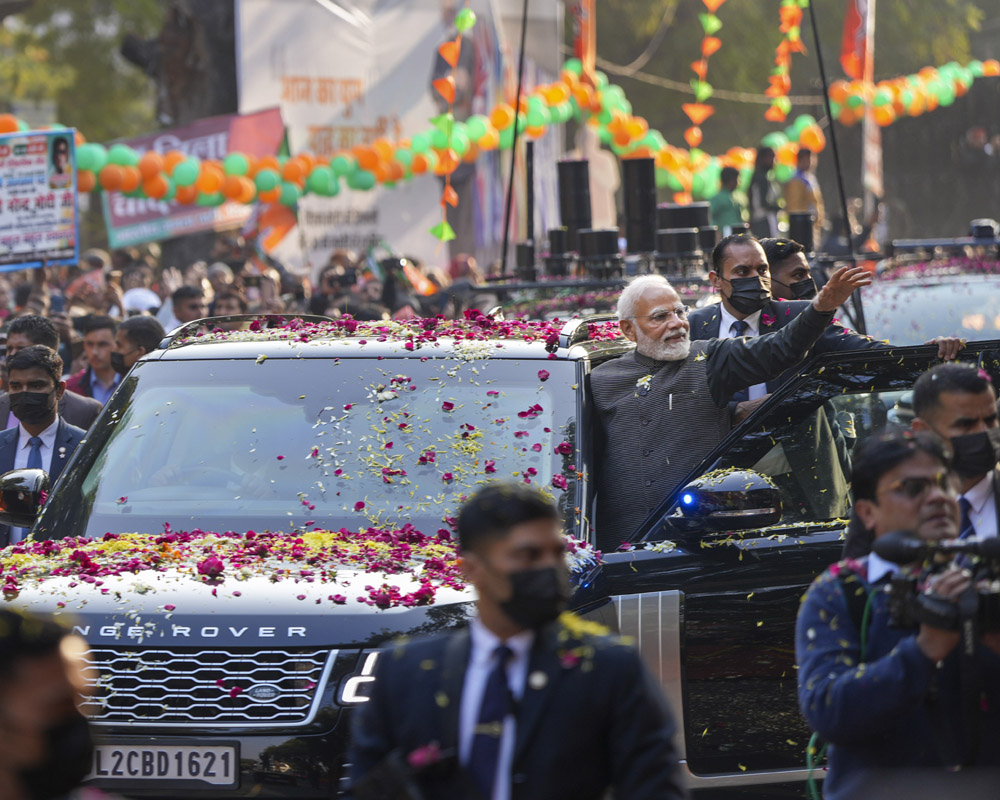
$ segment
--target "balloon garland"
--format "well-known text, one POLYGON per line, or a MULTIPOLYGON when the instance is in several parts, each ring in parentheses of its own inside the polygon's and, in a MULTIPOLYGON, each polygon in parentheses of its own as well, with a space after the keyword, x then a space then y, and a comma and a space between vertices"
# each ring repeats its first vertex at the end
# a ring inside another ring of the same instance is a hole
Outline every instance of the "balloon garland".
POLYGON ((701 45, 701 58, 690 65, 696 76, 690 81, 697 102, 682 104, 682 109, 691 122, 691 126, 684 131, 684 139, 692 149, 700 146, 703 136, 700 126, 705 120, 714 113, 714 107, 704 103, 715 92, 707 80, 708 59, 721 47, 721 40, 714 35, 721 29, 722 23, 715 13, 726 0, 701 0, 707 9, 707 13, 703 12, 698 15, 704 33, 701 45))
POLYGON ((863 119, 866 107, 873 107, 876 124, 884 127, 905 116, 915 117, 938 108, 952 105, 957 98, 966 94, 975 78, 1000 76, 1000 61, 991 59, 986 61, 974 60, 963 66, 953 61, 938 68, 926 67, 911 75, 883 81, 867 87, 860 81, 837 81, 830 85, 831 113, 845 126, 853 125, 863 119))
MULTIPOLYGON (((303 194, 334 197, 342 187, 365 192, 379 185, 389 187, 427 172, 447 178, 462 161, 473 162, 480 152, 511 147, 515 123, 528 138, 540 138, 551 126, 573 119, 595 127, 603 143, 621 158, 652 157, 655 161, 657 186, 673 189, 675 202, 708 198, 718 191, 720 171, 725 165, 737 168, 745 182, 752 172, 755 150, 736 146, 717 157, 694 147, 687 149, 672 146, 640 116, 635 116, 622 88, 609 82, 605 74, 597 71, 592 84, 581 78, 582 68, 578 59, 567 60, 557 81, 537 87, 520 98, 517 113, 506 101, 496 105, 489 115, 475 115, 460 123, 448 112, 432 119, 430 128, 394 143, 384 137, 327 159, 308 154, 256 157, 232 151, 222 161, 202 160, 179 151, 141 153, 120 142, 107 147, 87 141, 78 131, 76 137, 77 191, 121 191, 127 196, 214 207, 227 201, 277 203, 294 207, 303 194)), ((953 103, 979 76, 1000 76, 1000 61, 973 61, 963 67, 954 62, 936 69, 928 67, 913 75, 879 83, 867 91, 857 82, 837 81, 829 89, 834 112, 840 122, 849 126, 862 118, 866 104, 874 107, 877 122, 884 126, 903 116, 915 116, 953 103)), ((792 176, 797 150, 801 146, 820 152, 826 147, 824 133, 811 115, 801 114, 786 129, 767 134, 760 142, 776 152, 775 178, 783 182, 792 176)), ((714 112, 713 106, 698 102, 684 105, 684 111, 696 127, 714 112)), ((9 114, 0 114, 0 134, 29 130, 27 123, 9 114)), ((432 232, 445 242, 450 228, 446 216, 432 232)), ((453 206, 446 181, 441 204, 453 206)), ((459 45, 454 48, 456 64, 459 45)))
POLYGON ((775 67, 769 78, 769 85, 764 94, 773 98, 771 104, 764 115, 768 121, 783 122, 792 108, 788 95, 791 88, 790 70, 792 53, 805 54, 805 49, 801 41, 801 24, 803 9, 808 7, 809 0, 782 0, 780 11, 780 29, 782 39, 775 51, 775 67))

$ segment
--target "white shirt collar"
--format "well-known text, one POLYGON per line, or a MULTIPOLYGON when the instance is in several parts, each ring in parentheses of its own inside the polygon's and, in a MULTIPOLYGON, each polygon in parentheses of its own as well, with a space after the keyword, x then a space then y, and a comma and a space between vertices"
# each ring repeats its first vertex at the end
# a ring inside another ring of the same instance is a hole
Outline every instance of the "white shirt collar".
POLYGON ((969 501, 972 511, 976 513, 980 512, 992 493, 992 488, 993 472, 991 471, 978 483, 961 495, 969 501))
POLYGON ((891 574, 894 575, 900 571, 900 566, 884 559, 872 551, 868 557, 867 583, 872 584, 880 580, 887 575, 891 574))
POLYGON ((503 641, 485 626, 477 616, 472 618, 470 622, 471 651, 470 658, 470 663, 486 663, 490 662, 497 647, 501 644, 506 644, 513 652, 515 660, 526 659, 534 640, 535 632, 529 629, 503 641))
MULTIPOLYGON (((44 430, 39 434, 43 447, 53 449, 58 430, 59 418, 57 414, 56 419, 44 430)), ((23 449, 30 447, 29 441, 32 436, 19 421, 19 448, 23 449)))
MULTIPOLYGON (((732 325, 737 319, 726 308, 724 303, 720 301, 721 317, 719 338, 724 338, 729 337, 732 325)), ((759 328, 761 313, 763 313, 759 310, 742 320, 747 323, 750 331, 754 336, 759 335, 759 328)))

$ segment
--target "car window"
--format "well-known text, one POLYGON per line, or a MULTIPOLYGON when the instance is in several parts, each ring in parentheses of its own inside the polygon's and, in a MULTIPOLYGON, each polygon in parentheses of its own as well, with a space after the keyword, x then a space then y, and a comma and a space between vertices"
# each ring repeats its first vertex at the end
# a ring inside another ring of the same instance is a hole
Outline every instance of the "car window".
POLYGON ((437 530, 456 512, 462 498, 487 481, 500 478, 520 480, 551 492, 573 515, 575 487, 575 364, 568 362, 521 362, 512 360, 310 359, 251 361, 151 362, 134 371, 112 404, 108 424, 92 433, 89 463, 75 465, 41 521, 67 535, 99 536, 110 531, 161 532, 165 523, 177 529, 276 529, 313 522, 334 529, 392 521, 437 530), (542 365, 548 379, 538 377, 542 365))

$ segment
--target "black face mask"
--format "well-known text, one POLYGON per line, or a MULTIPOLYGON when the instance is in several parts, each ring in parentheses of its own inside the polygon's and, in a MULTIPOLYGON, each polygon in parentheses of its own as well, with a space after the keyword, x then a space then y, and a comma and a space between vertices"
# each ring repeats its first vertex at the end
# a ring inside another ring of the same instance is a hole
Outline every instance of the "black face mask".
POLYGON ((797 300, 804 300, 811 299, 817 295, 817 288, 814 279, 810 277, 806 279, 789 284, 788 287, 791 291, 792 297, 788 299, 797 300))
POLYGON ((53 417, 55 410, 52 400, 56 392, 25 392, 9 393, 10 410, 21 423, 38 425, 53 417))
POLYGON ((953 437, 949 440, 953 450, 953 469, 960 476, 964 478, 971 478, 984 475, 996 467, 1000 456, 1000 428, 993 428, 982 432, 953 437))
POLYGON ((124 375, 128 372, 129 367, 125 365, 124 359, 124 355, 120 353, 112 351, 110 354, 110 364, 117 374, 124 375))
POLYGON ((519 625, 530 629, 537 629, 555 620, 567 607, 571 592, 566 570, 555 567, 520 570, 509 574, 512 591, 511 598, 499 604, 503 612, 513 621, 519 625))
POLYGON ((729 280, 731 287, 731 294, 726 298, 735 310, 741 313, 749 315, 761 310, 771 298, 768 290, 764 286, 759 276, 737 278, 729 280))
POLYGON ((93 747, 87 721, 82 715, 74 713, 71 718, 47 730, 45 735, 47 744, 45 761, 29 770, 18 775, 30 800, 45 800, 62 797, 78 786, 89 773, 92 767, 93 747))

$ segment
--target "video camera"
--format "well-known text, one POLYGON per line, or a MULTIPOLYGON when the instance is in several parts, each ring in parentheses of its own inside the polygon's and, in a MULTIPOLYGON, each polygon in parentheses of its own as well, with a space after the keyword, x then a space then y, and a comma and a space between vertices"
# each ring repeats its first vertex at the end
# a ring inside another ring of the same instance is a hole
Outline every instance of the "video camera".
POLYGON ((916 628, 923 624, 940 629, 956 631, 962 630, 962 617, 974 617, 979 632, 1000 632, 1000 538, 949 540, 934 542, 923 541, 906 532, 895 531, 877 539, 873 547, 875 553, 885 560, 904 566, 903 570, 891 580, 888 591, 890 623, 897 628, 916 628), (956 557, 962 558, 973 571, 973 586, 957 603, 923 591, 928 579, 949 569, 956 557), (919 567, 905 568, 916 563, 919 567))

